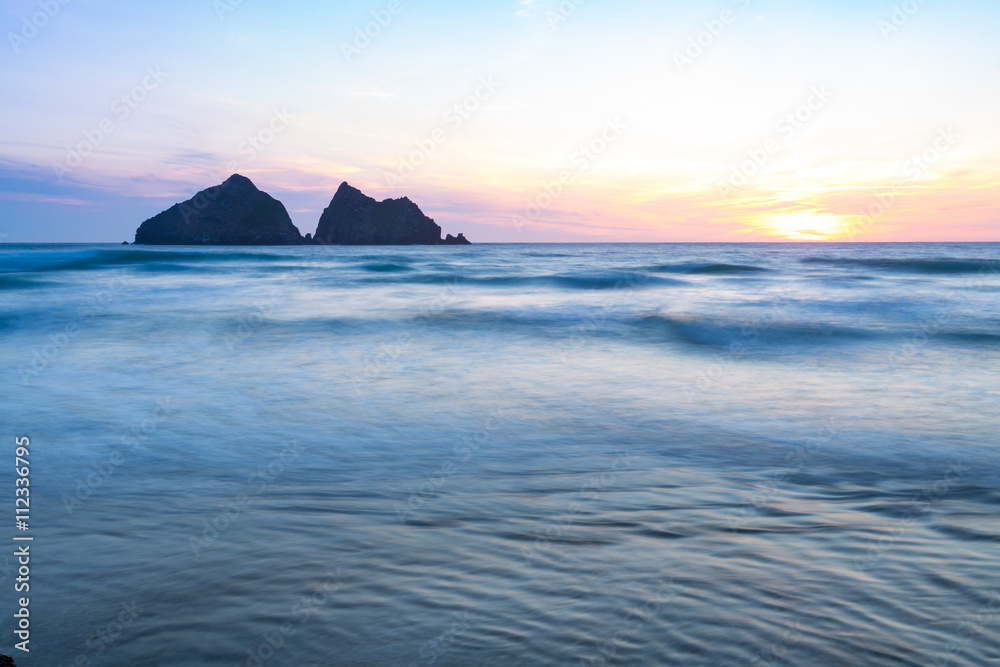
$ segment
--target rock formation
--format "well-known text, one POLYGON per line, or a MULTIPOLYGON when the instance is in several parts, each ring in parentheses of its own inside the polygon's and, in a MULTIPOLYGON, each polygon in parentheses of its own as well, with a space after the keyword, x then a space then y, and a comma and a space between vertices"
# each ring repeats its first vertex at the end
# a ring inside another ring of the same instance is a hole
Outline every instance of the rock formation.
POLYGON ((281 202, 256 188, 247 177, 234 174, 222 184, 202 191, 187 201, 177 204, 142 223, 136 231, 134 243, 152 245, 289 245, 312 244, 365 245, 401 245, 412 244, 435 245, 467 245, 471 243, 462 235, 441 237, 441 228, 406 197, 378 202, 343 182, 320 219, 315 235, 306 234, 303 239, 281 202))
POLYGON ((441 229, 433 220, 422 213, 417 205, 405 197, 397 199, 387 199, 379 202, 344 182, 340 186, 329 205, 322 214, 314 238, 314 242, 324 244, 362 245, 447 244, 469 244, 461 234, 456 238, 449 235, 446 240, 441 240, 441 229))
POLYGON ((152 245, 297 245, 303 243, 303 239, 281 203, 269 195, 257 189, 248 178, 234 174, 222 184, 202 191, 183 203, 177 204, 142 223, 136 232, 134 243, 152 245))

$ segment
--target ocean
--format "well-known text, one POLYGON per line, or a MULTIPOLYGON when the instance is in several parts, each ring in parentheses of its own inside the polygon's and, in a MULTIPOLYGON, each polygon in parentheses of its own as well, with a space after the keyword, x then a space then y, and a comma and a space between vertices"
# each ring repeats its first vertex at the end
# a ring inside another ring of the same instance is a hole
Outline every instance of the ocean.
POLYGON ((1000 244, 780 244, 479 244, 466 247, 167 247, 3 244, 0 248, 0 358, 3 367, 2 436, 7 445, 0 483, 15 514, 15 438, 30 438, 30 524, 0 557, 4 652, 23 665, 427 666, 518 665, 1000 665, 1000 244), (30 595, 30 654, 15 649, 18 598, 30 595), (19 545, 30 544, 30 593, 15 592, 19 545))

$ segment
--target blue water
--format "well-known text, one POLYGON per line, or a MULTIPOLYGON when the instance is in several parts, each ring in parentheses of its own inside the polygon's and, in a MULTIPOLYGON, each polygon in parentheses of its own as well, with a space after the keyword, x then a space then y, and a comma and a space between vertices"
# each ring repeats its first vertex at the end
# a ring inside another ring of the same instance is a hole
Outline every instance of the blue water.
MULTIPOLYGON (((72 245, 0 245, 2 436, 13 459, 15 435, 31 437, 31 653, 13 650, 15 558, 0 556, 3 652, 25 665, 875 665, 989 665, 1000 656, 1000 244, 638 244, 423 247, 161 248, 72 245)), ((13 507, 13 460, 0 474, 13 507)))

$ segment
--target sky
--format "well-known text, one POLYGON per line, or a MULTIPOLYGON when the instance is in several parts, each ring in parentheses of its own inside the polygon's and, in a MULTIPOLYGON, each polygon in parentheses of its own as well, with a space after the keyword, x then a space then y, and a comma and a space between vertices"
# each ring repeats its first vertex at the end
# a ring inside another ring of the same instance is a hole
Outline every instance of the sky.
POLYGON ((98 0, 5 0, 0 7, 0 242, 130 242, 140 222, 238 172, 284 203, 300 232, 311 233, 341 181, 379 199, 409 196, 448 233, 462 232, 475 242, 1000 241, 1000 5, 994 0, 819 1, 815 0, 724 0, 717 2, 606 0, 357 1, 173 0, 169 3, 98 0))

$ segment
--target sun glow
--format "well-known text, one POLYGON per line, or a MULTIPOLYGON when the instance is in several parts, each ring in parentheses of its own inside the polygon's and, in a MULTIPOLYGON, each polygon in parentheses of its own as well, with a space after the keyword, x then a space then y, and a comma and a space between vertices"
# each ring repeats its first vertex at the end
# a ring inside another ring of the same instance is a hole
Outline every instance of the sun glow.
POLYGON ((848 221, 842 216, 828 213, 816 212, 806 212, 802 213, 785 213, 763 216, 752 224, 753 230, 770 236, 777 236, 796 241, 808 241, 829 240, 843 235, 847 229, 848 221))

